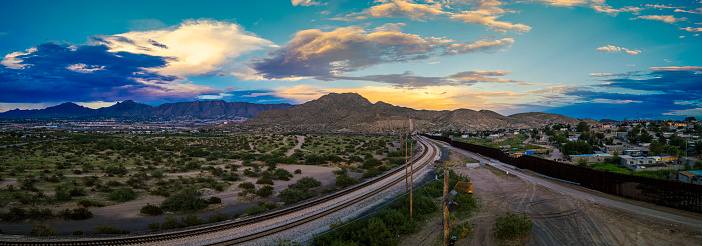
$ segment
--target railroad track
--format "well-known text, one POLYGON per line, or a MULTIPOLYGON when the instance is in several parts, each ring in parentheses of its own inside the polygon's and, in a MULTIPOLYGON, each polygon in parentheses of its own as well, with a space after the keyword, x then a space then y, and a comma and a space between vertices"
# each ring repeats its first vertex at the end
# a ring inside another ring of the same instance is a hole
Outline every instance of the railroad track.
MULTIPOLYGON (((403 171, 403 166, 399 166, 391 170, 374 179, 368 180, 343 190, 333 193, 308 201, 296 204, 248 218, 195 228, 163 233, 129 237, 108 238, 80 240, 48 241, 25 241, 21 240, 13 241, 0 241, 0 246, 9 245, 25 245, 29 246, 39 245, 62 246, 105 245, 135 245, 164 242, 179 239, 183 239, 232 229, 256 223, 280 216, 295 212, 308 207, 318 205, 363 189, 403 171)), ((394 180, 373 191, 364 194, 349 201, 311 216, 269 229, 264 231, 241 237, 213 244, 211 245, 232 245, 247 242, 298 226, 338 211, 379 193, 393 186, 402 181, 405 176, 404 174, 399 178, 394 180)), ((424 159, 430 151, 432 154, 428 160, 432 160, 438 151, 428 149, 434 145, 425 143, 426 140, 416 141, 423 146, 424 150, 422 154, 413 158, 413 162, 424 159)), ((419 170, 427 165, 431 161, 425 161, 415 170, 419 170)))

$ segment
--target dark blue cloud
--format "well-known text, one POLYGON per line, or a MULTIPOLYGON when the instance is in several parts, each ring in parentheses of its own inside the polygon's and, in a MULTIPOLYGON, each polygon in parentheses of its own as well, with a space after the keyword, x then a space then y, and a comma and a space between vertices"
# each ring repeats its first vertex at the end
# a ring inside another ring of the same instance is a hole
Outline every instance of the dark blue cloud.
MULTIPOLYGON (((168 64, 171 58, 124 52, 108 52, 108 47, 104 45, 87 45, 72 47, 63 44, 48 43, 35 46, 36 50, 27 54, 16 56, 23 68, 16 69, 0 65, 0 101, 9 103, 18 102, 32 103, 36 102, 83 101, 115 101, 149 96, 149 93, 162 95, 170 93, 168 88, 160 85, 172 83, 180 79, 175 76, 168 76, 162 75, 149 69, 160 68, 168 64)), ((185 96, 191 98, 182 98, 176 93, 172 93, 172 97, 178 99, 193 99, 192 95, 185 96)))
POLYGON ((580 87, 571 89, 563 93, 564 96, 573 96, 586 103, 577 103, 572 105, 550 109, 545 112, 564 114, 578 118, 589 118, 632 119, 637 118, 662 119, 675 118, 664 114, 679 110, 702 108, 702 73, 694 71, 652 71, 648 73, 633 72, 616 75, 611 78, 600 80, 606 83, 590 87, 580 87), (624 93, 629 90, 637 90, 639 94, 624 93))
POLYGON ((283 103, 296 104, 296 102, 290 99, 286 98, 279 97, 275 95, 274 91, 264 90, 244 90, 240 91, 231 91, 220 94, 220 96, 214 97, 210 99, 199 99, 202 100, 216 100, 235 101, 255 103, 263 103, 268 104, 283 103))

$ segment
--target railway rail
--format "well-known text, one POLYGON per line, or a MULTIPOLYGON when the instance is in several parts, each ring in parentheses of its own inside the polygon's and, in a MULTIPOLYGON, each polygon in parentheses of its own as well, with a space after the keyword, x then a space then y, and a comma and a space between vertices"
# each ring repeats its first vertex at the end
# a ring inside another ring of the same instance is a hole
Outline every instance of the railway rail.
MULTIPOLYGON (((163 233, 129 237, 103 238, 98 239, 43 241, 29 241, 33 239, 19 239, 15 241, 5 240, 0 240, 0 246, 8 245, 33 246, 37 245, 58 246, 113 245, 135 245, 156 243, 189 238, 232 229, 264 221, 273 218, 295 212, 308 207, 318 205, 354 193, 402 172, 405 166, 399 166, 376 178, 368 180, 343 190, 311 200, 278 209, 256 216, 201 227, 163 233)), ((263 231, 233 239, 215 243, 210 245, 232 245, 252 241, 312 221, 345 208, 379 193, 399 183, 405 177, 403 173, 400 177, 376 189, 366 193, 342 204, 337 205, 322 212, 263 231)), ((435 146, 427 143, 425 139, 418 137, 424 150, 421 155, 412 158, 412 163, 425 159, 428 155, 432 155, 414 169, 419 170, 429 164, 438 152, 435 146)))

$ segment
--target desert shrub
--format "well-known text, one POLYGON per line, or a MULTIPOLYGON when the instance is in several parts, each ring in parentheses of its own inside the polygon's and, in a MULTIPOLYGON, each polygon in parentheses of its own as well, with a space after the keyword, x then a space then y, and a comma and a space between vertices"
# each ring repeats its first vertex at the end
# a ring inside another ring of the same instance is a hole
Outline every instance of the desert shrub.
POLYGON ((246 210, 246 214, 248 215, 252 215, 260 213, 276 208, 276 207, 275 203, 259 202, 261 201, 259 201, 257 206, 254 206, 250 207, 246 210))
POLYGON ((85 199, 81 199, 77 201, 77 205, 83 207, 101 207, 105 205, 101 203, 101 202, 93 200, 85 199))
POLYGON ((524 214, 523 216, 519 216, 516 214, 508 212, 506 216, 501 217, 497 218, 495 223, 493 227, 493 234, 496 238, 501 239, 514 239, 523 236, 527 235, 532 228, 533 224, 531 220, 524 214))
POLYGON ((93 214, 86 208, 78 208, 71 210, 67 208, 66 209, 59 212, 58 216, 66 220, 83 220, 88 219, 93 217, 93 214))
POLYGON ((181 221, 187 225, 188 226, 195 226, 199 225, 204 224, 207 222, 206 220, 199 217, 199 216, 192 214, 190 214, 186 216, 181 218, 181 221))
POLYGON ((146 203, 148 204, 144 206, 140 209, 140 213, 146 215, 150 215, 152 216, 159 215, 163 214, 163 211, 159 206, 146 203))
POLYGON ((109 174, 118 175, 122 175, 127 174, 127 169, 123 166, 121 165, 117 167, 113 166, 105 168, 105 173, 109 174))
POLYGON ((31 208, 27 213, 27 217, 30 219, 46 220, 51 218, 52 216, 52 212, 50 209, 46 208, 41 209, 37 208, 31 208))
POLYGON ((222 202, 221 198, 214 196, 213 196, 209 198, 208 201, 209 204, 218 204, 222 203, 222 202))
POLYGON ((376 159, 371 157, 372 158, 367 158, 363 163, 362 168, 367 169, 369 169, 378 166, 382 164, 380 160, 376 159))
POLYGON ((157 222, 151 222, 153 223, 149 223, 148 226, 149 230, 153 231, 157 231, 161 229, 161 224, 157 222))
POLYGON ((264 184, 273 185, 274 183, 272 179, 264 177, 261 178, 256 181, 256 184, 264 184))
POLYGON ((255 189, 255 185, 253 183, 249 182, 244 182, 240 184, 239 183, 238 187, 243 189, 246 190, 253 190, 255 189))
POLYGON ((20 221, 25 220, 29 217, 26 210, 20 207, 12 207, 8 213, 2 214, 2 217, 4 221, 9 222, 16 222, 20 221))
POLYGON ((301 169, 296 169, 294 172, 294 174, 301 174, 302 173, 301 169))
POLYGON ((368 178, 374 177, 382 173, 381 171, 375 168, 370 168, 365 172, 364 172, 361 178, 363 179, 368 178))
POLYGON ((54 195, 54 199, 58 201, 68 201, 72 199, 72 198, 69 191, 67 189, 63 188, 58 188, 60 189, 57 189, 55 194, 54 195))
POLYGON ((47 225, 34 225, 32 231, 31 229, 30 235, 35 236, 53 236, 58 235, 58 232, 54 230, 54 229, 47 225))
POLYGON ((93 230, 98 234, 128 234, 131 232, 127 230, 122 230, 109 225, 102 225, 95 227, 93 230))
POLYGON ((76 236, 80 236, 84 234, 83 231, 79 230, 74 230, 72 234, 76 236))
POLYGON ((178 212, 179 211, 194 211, 202 209, 208 206, 208 202, 200 197, 200 193, 194 189, 191 188, 182 190, 170 196, 163 201, 160 208, 170 211, 178 212))
POLYGON ((272 195, 273 193, 273 187, 267 185, 260 188, 256 191, 256 195, 260 196, 261 197, 268 197, 272 195))
POLYGON ((225 214, 221 213, 218 211, 213 214, 209 216, 209 222, 212 223, 224 221, 230 218, 229 217, 227 214, 225 214))
POLYGON ((125 202, 127 201, 134 200, 137 196, 136 192, 130 188, 120 188, 110 192, 109 197, 110 200, 120 202, 125 202))
POLYGON ((336 178, 336 186, 342 188, 343 188, 356 184, 358 181, 347 174, 342 174, 344 175, 337 175, 336 178))
POLYGON ((170 217, 166 217, 161 225, 161 229, 164 230, 175 229, 180 228, 184 226, 178 219, 170 217))
POLYGON ((298 189, 303 189, 301 190, 309 189, 321 186, 321 182, 311 177, 303 177, 295 183, 288 186, 289 188, 298 189))

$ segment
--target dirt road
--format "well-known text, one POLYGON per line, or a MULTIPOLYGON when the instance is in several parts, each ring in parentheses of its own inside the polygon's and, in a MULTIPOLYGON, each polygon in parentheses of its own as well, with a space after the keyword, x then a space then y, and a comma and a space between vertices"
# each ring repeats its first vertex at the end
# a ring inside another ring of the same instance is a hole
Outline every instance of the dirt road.
MULTIPOLYGON (((466 238, 459 240, 456 245, 500 245, 506 242, 496 242, 492 235, 492 227, 497 217, 502 216, 507 212, 525 213, 535 224, 528 238, 516 244, 537 245, 702 245, 702 216, 686 212, 633 201, 587 190, 581 187, 544 179, 525 173, 517 172, 517 177, 505 175, 495 169, 482 167, 477 169, 457 168, 453 170, 471 178, 474 185, 474 194, 479 201, 480 209, 470 220, 474 225, 474 231, 466 238)), ((460 153, 478 159, 482 157, 450 147, 456 153, 460 153)), ((440 238, 440 230, 431 233, 431 237, 440 238)), ((425 226, 430 229, 435 226, 425 226)))

